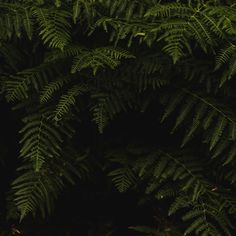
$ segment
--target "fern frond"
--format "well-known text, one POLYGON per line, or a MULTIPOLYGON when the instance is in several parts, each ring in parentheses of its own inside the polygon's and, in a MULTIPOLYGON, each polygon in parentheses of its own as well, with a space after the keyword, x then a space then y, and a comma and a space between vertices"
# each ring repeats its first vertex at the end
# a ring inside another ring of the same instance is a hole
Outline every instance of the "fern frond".
POLYGON ((126 191, 130 188, 134 186, 136 183, 136 176, 135 172, 134 172, 131 164, 124 152, 120 150, 113 150, 112 152, 108 152, 108 154, 106 156, 112 164, 116 164, 119 167, 113 170, 108 173, 108 176, 110 176, 112 181, 117 189, 121 192, 125 192, 126 191))
POLYGON ((19 39, 22 35, 22 32, 26 32, 27 35, 29 39, 32 39, 33 29, 34 19, 33 21, 32 13, 31 9, 28 4, 20 3, 1 2, 0 5, 1 16, 0 19, 1 38, 5 38, 6 36, 10 39, 14 33, 19 39))
POLYGON ((162 117, 161 122, 163 122, 166 118, 170 116, 171 113, 175 111, 176 107, 181 103, 184 97, 184 94, 182 93, 177 93, 175 97, 175 99, 171 100, 173 101, 169 103, 168 106, 166 106, 164 114, 162 117))
POLYGON ((218 54, 216 58, 216 64, 215 69, 219 69, 219 68, 227 63, 232 57, 236 52, 236 46, 233 44, 231 44, 226 47, 227 48, 221 49, 221 50, 218 54))
POLYGON ((75 24, 80 14, 82 6, 81 5, 81 0, 75 0, 73 4, 73 20, 75 24))
POLYGON ((155 197, 159 200, 162 200, 163 199, 176 197, 179 193, 179 189, 178 186, 171 184, 168 183, 163 185, 163 183, 160 184, 163 186, 158 187, 158 190, 156 194, 155 193, 155 197))
POLYGON ((98 130, 102 134, 104 129, 108 123, 110 117, 109 116, 108 112, 106 108, 107 100, 107 98, 103 96, 100 96, 99 98, 99 102, 91 108, 91 110, 93 114, 93 121, 97 124, 98 130))
POLYGON ((115 115, 119 114, 122 111, 126 111, 135 107, 136 103, 132 93, 131 93, 124 88, 125 89, 119 90, 118 89, 111 91, 111 94, 102 93, 98 93, 92 94, 93 101, 94 99, 96 104, 92 106, 90 110, 92 111, 93 117, 93 121, 97 124, 99 132, 102 133, 108 122, 109 121, 113 119, 115 115))
POLYGON ((61 89, 63 86, 71 81, 69 76, 65 76, 67 77, 63 77, 49 83, 42 89, 40 96, 40 103, 42 104, 47 102, 53 97, 54 93, 61 89))
POLYGON ((219 23, 213 16, 212 18, 211 12, 208 11, 211 11, 207 8, 206 7, 203 11, 199 11, 199 16, 202 20, 206 26, 208 26, 211 32, 218 36, 219 39, 224 38, 224 32, 220 26, 219 27, 219 23))
POLYGON ((21 220, 31 213, 35 214, 37 209, 39 209, 42 216, 45 216, 47 210, 50 214, 51 213, 55 199, 63 186, 62 180, 56 175, 52 175, 48 169, 45 169, 45 171, 36 173, 35 172, 30 165, 25 165, 18 169, 18 171, 23 172, 12 184, 12 189, 14 192, 14 201, 16 206, 20 213, 20 220, 21 220))
POLYGON ((59 72, 56 65, 50 64, 42 64, 38 66, 37 67, 28 69, 17 73, 14 75, 10 75, 9 78, 6 78, 4 84, 5 82, 6 94, 6 99, 10 102, 22 101, 23 100, 28 98, 30 90, 32 87, 37 91, 41 90, 48 82, 49 79, 52 74, 57 75, 59 74, 59 72))
POLYGON ((235 128, 235 121, 234 113, 227 108, 222 106, 215 101, 211 99, 205 98, 200 95, 196 93, 193 93, 187 89, 183 89, 183 90, 170 100, 170 102, 167 106, 165 114, 163 116, 162 121, 168 117, 177 108, 179 103, 183 104, 182 105, 182 109, 177 117, 176 122, 174 129, 184 122, 185 118, 189 115, 192 119, 192 112, 194 108, 194 114, 193 121, 189 129, 186 134, 184 139, 182 145, 185 145, 196 132, 200 127, 202 130, 206 130, 209 137, 207 142, 209 143, 209 149, 212 150, 219 142, 219 140, 225 133, 228 140, 235 139, 234 135, 232 132, 235 128), (185 99, 185 102, 182 101, 185 99), (214 122, 214 128, 213 124, 214 122))
POLYGON ((129 188, 135 184, 135 180, 136 178, 132 170, 128 167, 121 167, 123 168, 119 168, 110 172, 108 176, 110 176, 112 179, 112 181, 119 192, 124 192, 128 190, 129 188))
POLYGON ((228 236, 232 235, 229 229, 231 228, 231 224, 226 213, 224 208, 222 208, 222 202, 210 198, 199 199, 198 201, 194 201, 188 200, 188 197, 183 195, 183 196, 178 197, 172 205, 170 209, 169 214, 171 215, 178 210, 184 208, 188 208, 188 210, 182 218, 185 222, 191 220, 192 222, 185 231, 186 235, 194 233, 198 235, 222 235, 221 230, 228 236))
POLYGON ((72 68, 72 73, 75 73, 76 71, 80 71, 83 69, 88 68, 92 68, 93 72, 93 74, 97 74, 96 73, 99 68, 107 67, 111 67, 109 68, 113 69, 118 66, 121 62, 120 60, 124 58, 124 59, 135 58, 131 54, 124 50, 112 48, 106 47, 108 48, 97 48, 93 50, 89 51, 89 50, 82 52, 74 58, 74 60, 72 68))
POLYGON ((40 30, 39 34, 41 37, 44 43, 49 45, 49 47, 56 48, 63 50, 66 45, 70 42, 70 32, 71 26, 68 21, 68 18, 71 16, 69 12, 63 10, 55 9, 39 8, 35 8, 33 11, 33 15, 36 19, 40 27, 40 30))
POLYGON ((63 51, 59 49, 55 49, 46 55, 45 61, 46 63, 68 58, 72 58, 79 55, 85 51, 86 51, 86 48, 79 45, 71 45, 71 44, 69 45, 64 47, 63 51))
POLYGON ((87 175, 88 167, 85 161, 88 154, 88 152, 82 153, 77 153, 71 147, 63 150, 61 158, 55 157, 52 163, 48 160, 43 169, 36 173, 31 163, 26 162, 23 166, 18 169, 18 171, 20 174, 12 184, 13 200, 20 214, 20 220, 24 219, 29 213, 35 215, 39 209, 39 211, 43 217, 52 212, 54 205, 55 201, 60 193, 64 187, 66 181, 72 184, 76 183, 75 182, 75 177, 79 178, 83 178, 87 175))
POLYGON ((233 146, 232 144, 227 155, 225 155, 224 162, 223 164, 226 165, 234 161, 235 161, 236 157, 236 145, 234 142, 233 146))
POLYGON ((174 181, 180 181, 180 185, 183 191, 187 191, 192 190, 192 199, 197 199, 203 194, 208 191, 209 185, 203 181, 202 170, 199 164, 192 158, 188 156, 176 154, 172 154, 166 153, 160 150, 155 151, 150 153, 147 159, 142 161, 138 163, 139 169, 139 176, 142 177, 151 172, 153 176, 153 181, 160 181, 163 179, 170 179, 174 181))
POLYGON ((25 159, 30 160, 34 166, 35 172, 39 172, 43 165, 46 160, 53 158, 56 156, 59 157, 61 149, 60 144, 62 141, 62 135, 58 129, 50 122, 48 117, 44 114, 34 114, 27 117, 23 120, 25 124, 24 128, 19 132, 22 134, 22 138, 20 142, 22 145, 20 152, 20 156, 25 159))
POLYGON ((16 76, 11 76, 10 80, 5 81, 6 94, 6 98, 8 102, 12 101, 23 100, 28 98, 28 93, 29 79, 27 78, 23 78, 16 76))
POLYGON ((143 1, 132 1, 126 0, 120 1, 122 0, 113 1, 105 0, 100 2, 105 6, 108 15, 116 17, 123 18, 128 21, 131 19, 139 18, 143 17, 145 6, 150 3, 143 1))
POLYGON ((72 12, 73 18, 74 23, 76 23, 78 19, 81 21, 86 21, 86 22, 88 25, 87 29, 92 28, 93 28, 94 19, 95 19, 97 14, 97 10, 96 5, 101 6, 101 1, 99 2, 97 2, 93 0, 73 0, 72 12))
POLYGON ((155 16, 160 17, 167 18, 179 16, 179 17, 190 16, 194 13, 194 10, 190 7, 183 4, 177 3, 172 3, 170 4, 157 4, 146 12, 145 17, 155 16))
POLYGON ((194 28, 198 31, 197 35, 196 32, 195 30, 196 39, 201 39, 198 37, 198 35, 201 35, 201 38, 202 39, 199 43, 205 51, 206 49, 206 45, 214 45, 214 39, 212 35, 212 33, 208 28, 208 27, 203 21, 201 18, 201 16, 195 16, 195 15, 191 17, 192 23, 191 21, 193 28, 194 28))
POLYGON ((172 57, 174 65, 181 57, 183 57, 185 53, 184 50, 185 48, 190 54, 191 52, 191 48, 186 37, 187 36, 187 32, 188 26, 185 22, 181 22, 175 21, 174 22, 170 22, 161 24, 160 28, 164 30, 164 32, 159 38, 158 36, 158 41, 165 40, 166 44, 167 45, 163 46, 163 51, 172 57))
POLYGON ((84 84, 79 84, 81 85, 75 85, 67 91, 67 93, 61 96, 57 105, 54 113, 53 118, 56 121, 60 121, 64 116, 66 114, 70 111, 71 107, 76 105, 76 98, 80 95, 84 94, 89 91, 89 89, 88 85, 84 84))

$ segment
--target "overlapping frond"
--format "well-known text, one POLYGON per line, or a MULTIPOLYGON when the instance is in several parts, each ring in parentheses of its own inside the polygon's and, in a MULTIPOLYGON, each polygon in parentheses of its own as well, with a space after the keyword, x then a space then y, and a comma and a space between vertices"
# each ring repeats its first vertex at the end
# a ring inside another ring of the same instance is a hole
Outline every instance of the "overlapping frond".
POLYGON ((74 59, 72 69, 72 73, 74 73, 83 69, 90 68, 92 68, 93 72, 93 74, 97 74, 96 73, 99 68, 109 67, 112 69, 116 68, 121 62, 121 59, 126 59, 133 58, 135 57, 128 52, 124 50, 114 48, 110 48, 108 47, 106 48, 97 48, 93 50, 87 50, 82 52, 82 50, 74 59))
POLYGON ((44 217, 52 212, 56 200, 59 194, 65 186, 65 181, 69 182, 74 185, 76 177, 83 178, 87 175, 88 169, 86 164, 85 159, 89 152, 78 153, 70 147, 64 149, 62 153, 61 157, 55 157, 52 162, 48 161, 44 168, 37 172, 35 172, 34 167, 31 163, 27 162, 21 167, 17 170, 21 175, 13 181, 12 186, 12 197, 15 204, 20 214, 20 219, 22 219, 29 214, 35 214, 39 211, 40 214, 44 217))
POLYGON ((9 75, 9 78, 5 78, 4 81, 5 79, 4 85, 5 83, 6 97, 7 101, 12 102, 21 101, 27 99, 30 95, 32 87, 35 91, 38 91, 42 89, 49 81, 50 80, 50 76, 55 75, 55 76, 59 75, 59 71, 56 68, 58 67, 54 64, 42 64, 36 67, 24 70, 13 75, 9 75))
POLYGON ((180 195, 175 201, 170 208, 169 213, 171 215, 177 211, 184 208, 188 209, 186 213, 182 216, 183 221, 191 221, 192 222, 187 228, 183 234, 188 235, 194 233, 198 235, 223 235, 232 235, 229 229, 233 227, 227 215, 227 213, 224 207, 224 203, 220 201, 216 200, 212 198, 203 198, 196 201, 191 201, 186 195, 180 195))
MULTIPOLYGON (((145 159, 141 159, 140 162, 137 162, 137 166, 134 168, 139 171, 139 175, 142 179, 147 177, 151 180, 147 189, 150 194, 150 189, 152 189, 151 193, 155 191, 159 192, 160 185, 159 187, 157 183, 162 183, 164 179, 168 179, 176 182, 180 185, 180 189, 184 191, 190 191, 190 197, 192 193, 192 199, 197 199, 208 190, 210 184, 205 182, 204 179, 202 167, 200 165, 194 158, 186 154, 182 153, 173 153, 173 154, 161 151, 162 150, 153 150, 145 159), (152 177, 150 179, 150 173, 152 177)), ((162 188, 162 194, 158 193, 158 196, 163 196, 169 194, 165 194, 162 188)))
POLYGON ((224 30, 219 26, 219 22, 213 17, 212 8, 204 6, 201 8, 179 3, 161 4, 160 3, 147 10, 143 19, 130 22, 121 18, 104 17, 97 21, 97 25, 102 27, 106 30, 111 27, 113 28, 112 38, 116 43, 120 40, 127 38, 128 44, 129 46, 135 38, 139 37, 141 43, 143 41, 152 46, 157 41, 163 41, 162 50, 170 56, 172 57, 174 64, 187 54, 191 53, 191 45, 190 43, 194 37, 196 45, 197 44, 206 52, 212 50, 212 46, 217 44, 215 38, 222 39, 224 36, 224 30))
POLYGON ((79 45, 72 45, 74 44, 66 46, 63 50, 63 51, 59 49, 55 49, 46 55, 45 62, 50 62, 59 60, 68 58, 72 58, 79 55, 85 51, 86 51, 86 48, 79 45))
POLYGON ((92 99, 96 101, 94 105, 92 105, 91 109, 93 117, 93 121, 97 124, 98 129, 100 133, 103 133, 104 128, 105 128, 109 121, 111 121, 114 117, 116 115, 123 111, 126 111, 135 107, 136 106, 135 101, 135 100, 132 93, 126 89, 118 90, 117 89, 112 91, 109 94, 105 93, 95 93, 91 95, 92 99))
POLYGON ((37 21, 40 27, 40 31, 39 34, 45 44, 49 45, 49 47, 56 48, 63 50, 66 45, 70 42, 70 34, 71 26, 69 22, 68 23, 68 18, 71 16, 69 12, 62 10, 57 9, 57 10, 45 8, 36 8, 33 10, 33 14, 37 21))
MULTIPOLYGON (((198 199, 202 195, 211 190, 211 184, 204 181, 203 168, 202 170, 201 164, 197 162, 195 158, 183 153, 169 153, 155 148, 148 151, 143 152, 138 150, 139 149, 126 152, 113 152, 108 156, 113 158, 111 158, 112 162, 116 162, 121 164, 123 168, 118 168, 111 172, 115 175, 122 175, 126 168, 127 174, 125 179, 127 184, 126 187, 130 186, 133 181, 134 172, 138 176, 140 180, 137 179, 136 181, 144 180, 147 181, 146 193, 150 194, 155 193, 157 197, 161 199, 168 196, 175 195, 169 190, 173 187, 169 185, 163 185, 164 181, 174 181, 179 186, 179 190, 173 188, 172 190, 177 193, 177 191, 184 191, 189 193, 193 200, 198 199), (133 155, 137 156, 134 160, 133 155)), ((115 179, 115 184, 117 185, 120 179, 115 179)))
POLYGON ((217 103, 214 99, 207 98, 197 93, 192 92, 186 89, 182 89, 181 91, 176 94, 169 100, 169 104, 167 105, 165 113, 162 118, 163 122, 171 113, 175 112, 177 107, 180 108, 173 131, 184 122, 186 118, 190 116, 192 123, 187 131, 184 139, 182 145, 185 145, 193 136, 199 129, 206 130, 207 134, 207 138, 206 140, 209 144, 209 149, 211 150, 218 144, 222 136, 229 140, 235 140, 235 117, 234 112, 227 107, 217 103))
POLYGON ((22 146, 20 153, 20 155, 22 158, 30 160, 33 164, 36 172, 39 172, 43 165, 45 161, 49 161, 47 160, 56 157, 60 156, 61 149, 62 135, 58 129, 52 124, 46 114, 42 114, 33 114, 23 119, 25 125, 20 132, 22 134, 22 138, 20 142, 22 146))
POLYGON ((47 84, 42 90, 40 96, 40 103, 42 104, 48 102, 58 90, 60 90, 63 86, 64 85, 70 82, 70 76, 67 76, 60 78, 47 84))
MULTIPOLYGON (((125 150, 120 147, 108 154, 106 148, 113 149, 113 142, 123 143, 127 141, 118 142, 112 137, 107 144, 94 148, 100 157, 107 156, 106 163, 111 180, 120 192, 124 192, 131 188, 155 202, 172 203, 169 213, 183 215, 185 231, 186 235, 234 235, 229 218, 235 219, 236 205, 234 199, 236 155, 236 116, 234 110, 235 94, 234 94, 236 66, 235 42, 236 6, 225 1, 211 1, 191 0, 187 1, 119 0, 105 0, 41 1, 24 0, 20 1, 1 1, 0 6, 0 75, 0 96, 5 95, 7 102, 13 102, 27 113, 21 133, 21 148, 20 155, 25 162, 19 169, 19 176, 12 185, 14 203, 19 211, 22 219, 30 213, 34 214, 39 210, 43 216, 51 211, 56 198, 64 186, 64 180, 74 183, 74 178, 86 176, 95 163, 88 163, 88 153, 78 154, 76 149, 80 149, 80 144, 76 142, 77 148, 73 148, 73 140, 69 139, 73 133, 67 122, 90 118, 96 125, 102 137, 95 145, 101 145, 105 129, 118 114, 127 113, 132 109, 145 113, 148 109, 159 117, 161 110, 165 110, 162 121, 166 121, 168 128, 174 120, 168 116, 173 116, 175 121, 173 132, 181 126, 185 132, 181 151, 175 151, 180 139, 164 134, 166 127, 156 119, 156 124, 160 129, 159 139, 153 140, 155 147, 146 146, 125 150), (162 147, 162 136, 165 136, 167 147, 162 147), (30 56, 38 52, 40 57, 30 56), (184 149, 189 142, 190 150, 184 149), (222 188, 226 183, 227 189, 222 188)), ((168 231, 171 227, 159 227, 159 222, 157 227, 139 227, 133 228, 142 233, 174 236, 175 231, 168 231)), ((86 137, 91 134, 86 131, 86 137)))
POLYGON ((129 167, 121 167, 123 168, 119 168, 109 173, 109 175, 112 179, 112 181, 119 192, 124 192, 128 189, 133 185, 135 184, 135 176, 132 171, 129 167))
POLYGON ((133 171, 132 161, 127 159, 127 157, 126 153, 119 150, 115 150, 107 154, 107 157, 112 164, 115 164, 119 166, 115 169, 109 172, 108 175, 111 179, 118 191, 123 192, 127 191, 130 188, 134 187, 136 183, 137 179, 137 176, 134 170, 133 171))
POLYGON ((58 192, 62 189, 63 185, 62 181, 53 171, 54 175, 50 170, 46 169, 42 172, 35 173, 31 165, 27 165, 20 168, 19 167, 19 171, 23 171, 20 176, 12 184, 12 189, 14 192, 14 201, 18 210, 20 211, 21 220, 30 213, 35 213, 38 208, 39 208, 42 215, 45 216, 46 212, 51 212, 55 198, 58 194, 58 192))
MULTIPOLYGON (((153 195, 160 201, 166 198, 175 199, 171 205, 169 211, 169 215, 174 214, 181 209, 182 219, 188 223, 185 230, 184 234, 188 235, 194 233, 198 235, 231 235, 232 224, 229 216, 235 214, 235 202, 230 198, 218 194, 215 186, 210 183, 205 182, 204 173, 201 164, 197 160, 198 157, 191 157, 181 152, 171 153, 164 152, 159 149, 143 149, 137 148, 124 151, 117 150, 110 153, 108 157, 114 163, 119 163, 119 166, 109 174, 116 187, 122 191, 126 191, 130 188, 135 188, 142 180, 146 186, 146 194, 153 195), (170 180, 174 182, 173 185, 170 180)), ((143 230, 148 228, 142 227, 143 230)), ((145 230, 141 232, 147 233, 145 230)))
POLYGON ((220 78, 220 87, 227 81, 233 78, 236 72, 236 46, 232 43, 223 49, 221 49, 216 59, 216 70, 224 66, 225 68, 220 78))
POLYGON ((22 32, 26 33, 29 39, 32 39, 33 31, 33 25, 32 12, 29 6, 29 5, 22 3, 15 3, 3 2, 3 0, 0 4, 0 10, 1 14, 0 21, 0 27, 1 31, 0 36, 1 39, 11 38, 14 34, 15 35, 20 38, 22 36, 22 32))
POLYGON ((76 98, 81 95, 87 93, 90 89, 88 85, 86 84, 79 84, 70 88, 67 92, 67 93, 61 96, 57 105, 55 111, 53 115, 53 119, 56 121, 60 121, 63 117, 65 115, 70 111, 71 107, 76 106, 76 98))

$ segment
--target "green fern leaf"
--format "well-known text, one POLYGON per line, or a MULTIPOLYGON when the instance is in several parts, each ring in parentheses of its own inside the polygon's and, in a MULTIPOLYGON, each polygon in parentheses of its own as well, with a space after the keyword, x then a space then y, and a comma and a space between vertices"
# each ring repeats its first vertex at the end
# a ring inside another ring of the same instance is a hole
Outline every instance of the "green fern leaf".
POLYGON ((23 136, 20 142, 23 145, 20 152, 20 156, 25 159, 28 159, 34 163, 34 168, 36 172, 39 172, 47 158, 51 159, 55 156, 59 156, 61 151, 60 144, 62 141, 61 135, 57 129, 49 122, 48 118, 43 115, 37 114, 35 115, 29 116, 24 119, 24 121, 26 124, 24 128, 20 132, 23 136))
POLYGON ((101 68, 106 67, 106 66, 111 68, 112 70, 120 64, 120 60, 123 58, 129 59, 130 58, 134 58, 134 56, 123 50, 112 48, 107 48, 109 47, 105 48, 98 48, 94 50, 89 51, 89 50, 83 52, 75 57, 72 68, 72 73, 74 73, 83 69, 88 68, 92 68, 93 72, 94 76, 95 75, 98 69, 101 68))
POLYGON ((212 149, 217 143, 222 135, 223 132, 227 124, 227 119, 226 121, 225 117, 220 117, 218 121, 214 130, 212 134, 212 137, 210 143, 210 150, 212 150, 212 149))
POLYGON ((70 82, 70 77, 62 77, 55 81, 53 81, 49 83, 45 86, 41 92, 40 97, 40 103, 42 104, 47 102, 53 97, 54 93, 63 87, 63 85, 70 82))
POLYGON ((231 44, 225 48, 220 51, 216 58, 216 64, 215 69, 219 69, 219 68, 227 63, 235 52, 236 48, 236 46, 233 44, 231 44))
POLYGON ((75 0, 73 6, 73 19, 74 23, 76 23, 81 11, 81 6, 80 2, 82 1, 78 0, 75 0))
POLYGON ((39 36, 40 34, 44 43, 49 45, 49 47, 56 48, 63 50, 66 45, 70 42, 70 30, 71 26, 68 21, 69 16, 70 18, 70 14, 69 12, 57 9, 51 9, 35 8, 33 12, 34 17, 35 16, 40 28, 39 36))
POLYGON ((97 125, 98 129, 100 133, 103 133, 104 128, 105 128, 108 123, 109 118, 109 114, 107 113, 106 104, 106 98, 100 98, 99 101, 99 103, 91 108, 91 109, 93 113, 93 120, 97 125))
POLYGON ((55 63, 54 65, 48 64, 41 64, 39 66, 19 72, 15 75, 10 75, 10 76, 9 80, 8 77, 5 82, 6 90, 6 98, 9 102, 13 102, 20 101, 27 99, 29 96, 28 92, 29 92, 32 87, 37 91, 41 90, 44 85, 48 83, 48 80, 50 76, 54 75, 58 75, 58 71, 54 69, 58 66, 55 63))
POLYGON ((113 181, 116 187, 120 192, 124 192, 128 189, 135 184, 135 176, 130 168, 126 167, 128 168, 120 168, 113 171, 109 173, 109 176, 112 177, 112 181, 113 181))
POLYGON ((62 95, 59 100, 58 104, 54 113, 53 118, 56 122, 59 121, 70 111, 71 107, 76 105, 76 97, 85 93, 89 91, 89 87, 85 84, 80 84, 82 85, 76 85, 71 88, 67 91, 67 94, 62 95))

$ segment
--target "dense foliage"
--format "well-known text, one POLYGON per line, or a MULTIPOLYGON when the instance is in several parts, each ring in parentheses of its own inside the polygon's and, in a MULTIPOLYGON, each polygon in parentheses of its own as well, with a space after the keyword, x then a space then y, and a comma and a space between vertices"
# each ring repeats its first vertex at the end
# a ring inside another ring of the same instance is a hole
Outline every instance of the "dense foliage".
POLYGON ((20 149, 21 166, 17 169, 18 177, 12 182, 9 194, 9 217, 17 217, 22 220, 29 214, 45 216, 52 212, 58 195, 68 183, 76 183, 77 179, 89 176, 93 168, 102 168, 119 192, 134 191, 140 196, 140 203, 162 206, 163 215, 168 224, 157 222, 153 225, 133 226, 129 229, 148 235, 235 235, 236 198, 235 193, 236 171, 236 123, 235 100, 236 48, 236 5, 234 1, 212 0, 178 0, 174 1, 144 0, 36 0, 0 0, 0 70, 1 94, 22 117, 22 128, 20 132, 20 149), (132 140, 126 143, 112 136, 111 124, 123 116, 123 125, 131 112, 159 114, 156 122, 161 132, 157 134, 158 139, 150 138, 139 143, 132 140), (89 123, 97 126, 97 133, 86 131, 80 133, 79 127, 89 123), (99 142, 88 145, 82 141, 84 135, 92 140, 95 134, 99 142), (111 133, 109 140, 103 139, 107 132, 111 133))

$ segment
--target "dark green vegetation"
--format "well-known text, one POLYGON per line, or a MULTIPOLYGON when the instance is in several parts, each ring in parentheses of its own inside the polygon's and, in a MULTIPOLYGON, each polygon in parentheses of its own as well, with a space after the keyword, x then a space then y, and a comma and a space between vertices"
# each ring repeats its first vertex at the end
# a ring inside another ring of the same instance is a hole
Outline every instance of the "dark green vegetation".
MULTIPOLYGON (((130 235, 178 235, 225 236, 236 235, 235 223, 236 205, 236 115, 235 111, 236 93, 235 81, 236 67, 236 5, 234 1, 212 0, 161 1, 155 0, 47 0, 4 1, 0 0, 0 87, 2 103, 9 103, 14 110, 14 115, 22 121, 19 136, 19 157, 10 157, 18 168, 7 195, 7 219, 18 219, 23 222, 32 217, 38 219, 46 217, 61 207, 56 198, 72 209, 79 203, 72 197, 62 197, 72 183, 83 194, 86 184, 106 195, 120 193, 120 197, 130 193, 140 205, 140 209, 150 209, 149 213, 136 209, 133 217, 144 214, 139 226, 133 226, 132 214, 130 218, 130 235), (69 203, 73 199, 73 204, 69 203)), ((115 229, 106 229, 100 235, 115 235, 115 229)), ((1 147, 1 159, 5 158, 9 167, 9 157, 1 147)), ((12 126, 11 121, 1 121, 6 126, 12 126)), ((129 214, 124 208, 123 215, 129 214)), ((2 171, 7 167, 1 164, 2 171)), ((118 204, 115 200, 110 206, 118 204)), ((68 209, 65 218, 70 214, 68 209)))

